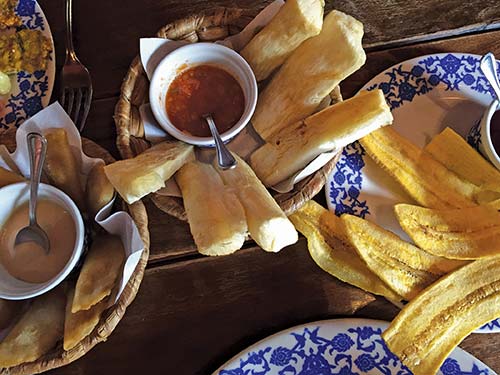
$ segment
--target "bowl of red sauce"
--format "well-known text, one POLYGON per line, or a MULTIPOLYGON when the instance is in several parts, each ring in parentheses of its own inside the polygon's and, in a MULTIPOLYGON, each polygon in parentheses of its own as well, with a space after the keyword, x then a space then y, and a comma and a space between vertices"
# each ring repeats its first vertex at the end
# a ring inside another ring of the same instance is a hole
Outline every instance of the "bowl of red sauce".
POLYGON ((224 142, 231 140, 248 124, 255 109, 257 98, 257 84, 254 74, 247 62, 236 52, 224 46, 211 43, 198 43, 184 46, 168 54, 160 63, 152 76, 149 93, 151 107, 154 115, 162 128, 175 138, 188 143, 200 146, 213 147, 214 142, 207 123, 203 116, 207 114, 211 114, 224 142))

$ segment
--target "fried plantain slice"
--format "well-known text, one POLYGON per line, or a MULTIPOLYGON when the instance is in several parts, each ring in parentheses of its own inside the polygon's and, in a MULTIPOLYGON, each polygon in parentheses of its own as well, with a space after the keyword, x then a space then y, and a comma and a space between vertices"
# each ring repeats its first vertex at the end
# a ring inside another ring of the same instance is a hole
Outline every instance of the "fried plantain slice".
POLYGON ((450 128, 445 128, 440 134, 436 135, 428 145, 424 149, 435 159, 462 178, 467 180, 478 186, 484 186, 491 190, 500 191, 500 172, 467 143, 462 137, 450 128))
POLYGON ((383 168, 421 205, 432 208, 458 208, 475 206, 485 192, 484 190, 468 181, 462 179, 443 165, 399 134, 393 128, 385 127, 373 132, 360 140, 367 153, 383 168))
POLYGON ((302 233, 308 240, 308 249, 311 256, 317 265, 325 271, 340 280, 377 295, 383 296, 392 302, 397 304, 403 299, 383 283, 384 282, 374 274, 358 256, 349 244, 345 243, 334 236, 321 231, 309 218, 307 214, 303 214, 300 209, 289 217, 296 229, 302 233))
POLYGON ((425 208, 404 204, 395 205, 395 212, 401 226, 417 245, 426 251, 435 255, 453 259, 475 259, 500 254, 500 213, 490 205, 479 206, 471 208, 442 210, 425 208))
POLYGON ((473 331, 484 324, 500 316, 500 256, 473 262, 442 278, 406 305, 382 335, 389 349, 416 375, 424 375, 435 374, 450 352, 468 335, 473 331))
POLYGON ((345 226, 345 232, 354 248, 372 271, 390 287, 407 300, 411 300, 426 287, 431 284, 442 275, 462 266, 468 262, 448 259, 432 255, 401 239, 397 236, 373 223, 358 217, 344 214, 341 218, 345 226))

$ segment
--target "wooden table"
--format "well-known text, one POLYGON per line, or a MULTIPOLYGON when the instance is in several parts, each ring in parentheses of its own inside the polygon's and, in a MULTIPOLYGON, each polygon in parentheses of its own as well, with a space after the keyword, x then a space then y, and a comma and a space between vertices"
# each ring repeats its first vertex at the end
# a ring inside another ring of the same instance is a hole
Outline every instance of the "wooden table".
MULTIPOLYGON (((383 299, 374 297, 338 281, 318 268, 309 257, 304 239, 278 254, 267 254, 251 243, 234 255, 218 258, 206 258, 197 254, 187 225, 164 214, 146 200, 150 221, 151 243, 151 259, 137 298, 108 341, 99 345, 79 361, 51 373, 56 374, 157 374, 209 374, 231 357, 249 345, 275 332, 298 324, 326 318, 354 316, 391 320, 398 311, 383 299)), ((342 83, 343 97, 349 97, 374 75, 400 61, 424 54, 449 51, 457 51, 481 54, 491 51, 500 57, 500 2, 496 0, 339 0, 327 2, 327 9, 337 8, 358 18, 366 25, 364 42, 368 55, 366 66, 342 83)), ((75 47, 80 58, 92 73, 95 95, 84 135, 94 140, 118 156, 114 140, 113 112, 122 79, 132 59, 138 52, 138 41, 141 36, 152 36, 162 25, 200 11, 210 11, 215 6, 232 6, 260 10, 270 1, 262 0, 113 0, 74 0, 75 47)), ((500 373, 500 334, 477 335, 473 333, 460 346, 500 373)), ((64 58, 64 6, 62 0, 39 0, 50 22, 56 43, 57 63, 60 68, 64 58)), ((325 202, 321 193, 317 199, 325 202)))

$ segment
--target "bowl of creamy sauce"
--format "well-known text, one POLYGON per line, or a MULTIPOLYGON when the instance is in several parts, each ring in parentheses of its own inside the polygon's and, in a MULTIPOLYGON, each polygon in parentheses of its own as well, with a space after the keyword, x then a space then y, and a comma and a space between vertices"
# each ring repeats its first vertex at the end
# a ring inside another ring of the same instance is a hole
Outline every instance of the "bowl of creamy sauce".
POLYGON ((22 182, 0 188, 0 298, 17 300, 31 298, 49 291, 63 281, 77 264, 82 252, 84 241, 84 224, 80 213, 74 202, 63 192, 52 186, 40 183, 37 208, 37 222, 47 233, 50 243, 50 251, 47 253, 33 242, 14 245, 16 234, 29 223, 28 211, 29 193, 29 183, 22 182))

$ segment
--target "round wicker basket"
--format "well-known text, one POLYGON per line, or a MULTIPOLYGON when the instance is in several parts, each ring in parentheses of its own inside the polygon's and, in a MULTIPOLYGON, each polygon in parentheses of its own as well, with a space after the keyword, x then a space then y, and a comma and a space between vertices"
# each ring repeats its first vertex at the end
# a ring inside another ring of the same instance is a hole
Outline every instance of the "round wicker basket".
MULTIPOLYGON (((132 158, 150 147, 148 143, 144 138, 144 130, 138 108, 149 100, 148 95, 149 82, 141 64, 140 58, 136 57, 131 64, 122 85, 119 100, 115 108, 115 113, 114 117, 117 131, 117 146, 123 158, 132 158)), ((160 29, 156 36, 173 40, 184 40, 194 43, 221 40, 242 30, 259 12, 235 8, 218 8, 208 13, 192 16, 169 24, 160 29)), ((314 196, 323 188, 327 177, 334 167, 340 155, 340 153, 322 168, 312 175, 296 184, 293 190, 287 193, 272 194, 286 214, 291 214, 314 196)), ((182 220, 187 220, 181 198, 155 194, 151 194, 151 198, 155 205, 163 211, 182 220)), ((342 100, 338 86, 330 95, 333 102, 342 100)))
MULTIPOLYGON (((40 373, 52 369, 63 366, 72 362, 84 355, 100 342, 106 341, 124 315, 127 308, 132 302, 136 295, 143 277, 149 255, 149 242, 148 219, 146 210, 142 202, 140 201, 131 205, 126 205, 122 203, 124 210, 128 211, 136 224, 145 246, 142 256, 131 278, 125 288, 117 303, 104 312, 98 324, 93 331, 70 351, 64 351, 62 347, 62 341, 53 350, 36 361, 9 368, 0 369, 0 375, 24 375, 40 373)), ((93 142, 89 140, 82 138, 83 151, 89 156, 103 159, 107 164, 114 161, 113 157, 105 150, 93 142)), ((15 148, 15 131, 5 131, 0 133, 0 144, 4 144, 12 152, 15 148)))

